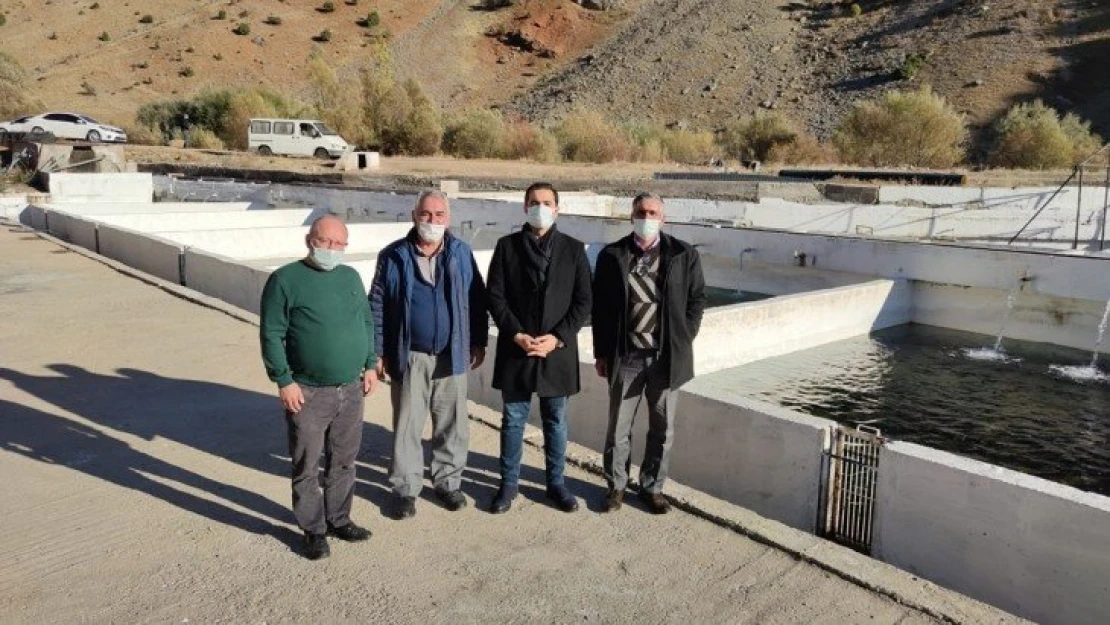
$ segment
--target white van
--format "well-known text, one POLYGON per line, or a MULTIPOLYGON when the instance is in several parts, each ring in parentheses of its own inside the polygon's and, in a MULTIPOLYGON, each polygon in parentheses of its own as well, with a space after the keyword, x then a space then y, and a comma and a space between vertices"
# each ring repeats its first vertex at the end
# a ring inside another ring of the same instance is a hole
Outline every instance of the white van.
POLYGON ((288 155, 313 156, 321 159, 337 158, 350 149, 349 144, 322 121, 305 119, 251 119, 248 130, 248 149, 266 157, 271 154, 288 155))

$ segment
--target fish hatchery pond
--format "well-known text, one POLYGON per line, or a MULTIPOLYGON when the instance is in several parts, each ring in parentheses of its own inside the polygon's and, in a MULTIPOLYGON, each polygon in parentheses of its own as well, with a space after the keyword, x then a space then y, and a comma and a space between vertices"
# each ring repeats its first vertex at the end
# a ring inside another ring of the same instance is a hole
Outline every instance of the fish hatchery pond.
POLYGON ((1092 352, 1007 339, 1003 341, 1004 358, 972 358, 990 351, 997 337, 920 325, 910 324, 745 365, 706 376, 754 398, 849 425, 863 423, 879 428, 885 436, 948 451, 1101 494, 1110 496, 1110 385, 1106 373, 1110 361, 1082 380, 1064 374, 1070 369, 1082 369, 1091 364, 1092 352))

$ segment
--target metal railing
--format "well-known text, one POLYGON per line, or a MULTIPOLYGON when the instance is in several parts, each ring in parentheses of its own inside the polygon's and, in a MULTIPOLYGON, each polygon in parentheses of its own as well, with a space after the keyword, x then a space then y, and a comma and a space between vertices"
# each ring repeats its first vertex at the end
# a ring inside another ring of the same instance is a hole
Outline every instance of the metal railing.
POLYGON ((1107 214, 1110 209, 1110 144, 1107 144, 1075 166, 1069 176, 1037 209, 1027 222, 1009 239, 1008 244, 1012 244, 1040 215, 1049 204, 1075 179, 1077 187, 1076 214, 1072 249, 1078 249, 1080 224, 1082 220, 1082 202, 1085 179, 1103 179, 1103 203, 1098 240, 1098 250, 1102 251, 1106 240, 1107 214))
POLYGON ((825 469, 821 485, 818 527, 819 535, 866 554, 870 554, 873 532, 879 459, 879 451, 884 442, 879 430, 861 424, 855 430, 842 425, 833 431, 830 448, 826 453, 825 469))

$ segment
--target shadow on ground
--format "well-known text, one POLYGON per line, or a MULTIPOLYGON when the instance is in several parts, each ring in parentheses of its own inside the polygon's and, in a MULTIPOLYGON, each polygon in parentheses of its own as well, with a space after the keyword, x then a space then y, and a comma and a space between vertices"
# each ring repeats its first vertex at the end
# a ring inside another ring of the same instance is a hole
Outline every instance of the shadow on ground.
MULTIPOLYGON (((137 436, 145 440, 166 439, 253 470, 288 479, 289 471, 285 425, 275 396, 204 381, 170 378, 137 369, 117 368, 118 375, 104 375, 65 363, 48 366, 55 375, 32 375, 0 367, 0 376, 21 390, 89 422, 84 422, 0 399, 0 445, 4 450, 50 464, 63 466, 122 487, 150 495, 186 511, 247 532, 271 536, 292 548, 298 544, 299 534, 289 507, 232 482, 203 475, 131 446, 120 434, 137 436), (170 484, 178 484, 207 494, 201 497, 170 484)), ((387 481, 393 433, 378 424, 365 423, 355 495, 371 502, 387 517, 395 516, 395 501, 387 481)), ((497 457, 471 451, 462 490, 484 511, 496 492, 499 480, 497 457)), ((522 496, 537 501, 545 501, 543 468, 522 466, 522 496)), ((568 486, 596 510, 605 494, 601 486, 568 478, 568 486)), ((439 505, 431 489, 424 488, 423 500, 439 505)), ((431 452, 425 442, 426 461, 431 452)))

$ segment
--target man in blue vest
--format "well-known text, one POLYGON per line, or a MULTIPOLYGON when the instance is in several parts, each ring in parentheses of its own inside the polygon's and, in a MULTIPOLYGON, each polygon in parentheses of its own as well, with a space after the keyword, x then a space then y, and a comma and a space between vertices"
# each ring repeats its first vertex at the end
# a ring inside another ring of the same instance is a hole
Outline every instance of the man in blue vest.
POLYGON ((437 496, 449 510, 456 511, 468 505, 460 487, 468 452, 467 371, 482 364, 488 339, 488 319, 485 287, 470 246, 450 233, 449 199, 439 191, 426 191, 419 196, 412 214, 414 226, 407 236, 381 250, 369 296, 378 346, 377 375, 391 378, 394 435, 390 482, 398 498, 397 517, 404 519, 416 515, 415 501, 423 487, 424 457, 420 441, 429 411, 433 422, 431 476, 437 496))

